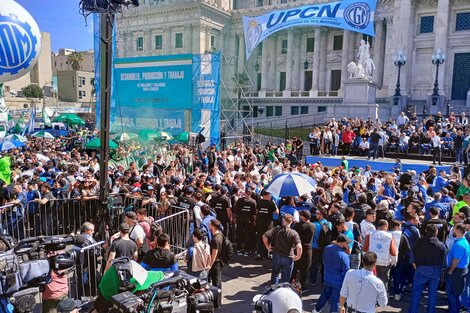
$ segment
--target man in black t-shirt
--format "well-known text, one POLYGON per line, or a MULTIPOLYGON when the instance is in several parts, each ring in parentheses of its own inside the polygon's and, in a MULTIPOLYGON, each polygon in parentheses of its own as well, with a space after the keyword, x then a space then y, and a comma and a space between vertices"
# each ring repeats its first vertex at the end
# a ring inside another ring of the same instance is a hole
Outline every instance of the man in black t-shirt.
POLYGON ((232 207, 230 198, 227 196, 228 190, 226 186, 222 186, 220 190, 220 195, 214 198, 211 202, 211 206, 215 211, 217 215, 217 219, 219 220, 223 227, 223 232, 224 236, 228 236, 228 232, 229 226, 232 220, 232 212, 231 207, 232 207))
POLYGON ((111 244, 109 256, 107 262, 105 272, 112 265, 112 261, 116 258, 123 256, 129 257, 130 259, 137 260, 138 256, 137 249, 137 245, 134 241, 130 239, 129 235, 130 231, 130 226, 126 223, 121 223, 119 229, 119 237, 113 240, 111 244))
POLYGON ((312 243, 316 230, 316 228, 314 224, 310 222, 311 217, 311 213, 307 210, 300 210, 299 213, 300 218, 300 222, 295 224, 294 229, 299 235, 302 244, 303 250, 302 255, 300 259, 294 263, 294 270, 292 274, 294 280, 295 279, 298 271, 300 272, 300 283, 303 291, 308 291, 307 282, 307 275, 311 264, 312 258, 312 243))
POLYGON ((220 233, 220 228, 221 224, 217 219, 213 219, 210 223, 209 227, 212 234, 212 238, 210 242, 210 247, 211 263, 209 274, 209 280, 213 286, 220 288, 222 284, 221 275, 222 266, 223 266, 221 259, 222 250, 223 242, 223 236, 221 232, 220 233))
POLYGON ((425 221, 424 222, 422 226, 421 232, 425 232, 427 225, 432 224, 433 224, 437 227, 438 231, 436 238, 443 243, 445 243, 449 229, 449 227, 447 221, 439 218, 440 209, 439 211, 439 209, 435 207, 431 207, 429 211, 431 218, 425 221))
POLYGON ((157 271, 178 271, 178 264, 175 257, 174 253, 170 251, 169 240, 170 239, 168 235, 163 233, 158 236, 157 241, 157 247, 151 251, 147 252, 141 264, 146 270, 157 271))
POLYGON ((254 259, 260 259, 268 257, 268 253, 262 241, 262 236, 265 232, 273 227, 273 213, 279 214, 279 211, 276 205, 271 199, 270 193, 265 190, 261 190, 261 198, 257 201, 256 222, 257 246, 257 254, 254 259))
POLYGON ((246 256, 255 248, 254 246, 255 242, 254 238, 256 214, 256 204, 255 200, 251 197, 251 193, 252 193, 250 188, 246 188, 245 193, 243 197, 237 200, 234 212, 237 224, 237 242, 238 254, 246 256))

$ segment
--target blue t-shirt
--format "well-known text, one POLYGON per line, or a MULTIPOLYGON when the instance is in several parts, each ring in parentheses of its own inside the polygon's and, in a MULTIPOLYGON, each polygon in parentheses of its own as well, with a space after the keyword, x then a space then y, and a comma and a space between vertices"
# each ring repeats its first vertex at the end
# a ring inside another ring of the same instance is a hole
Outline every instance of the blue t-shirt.
POLYGON ((353 247, 354 243, 354 235, 352 231, 348 229, 347 231, 346 229, 346 231, 342 233, 344 235, 350 239, 350 242, 348 244, 349 250, 351 251, 353 247))
POLYGON ((333 286, 341 288, 346 273, 350 268, 350 259, 348 254, 340 247, 336 244, 331 244, 324 249, 323 259, 324 269, 324 277, 325 285, 333 286))
POLYGON ((469 261, 470 251, 470 247, 468 242, 464 237, 460 238, 456 238, 447 256, 447 266, 450 267, 452 263, 453 259, 459 259, 459 264, 458 262, 457 268, 461 269, 466 268, 468 267, 469 261))

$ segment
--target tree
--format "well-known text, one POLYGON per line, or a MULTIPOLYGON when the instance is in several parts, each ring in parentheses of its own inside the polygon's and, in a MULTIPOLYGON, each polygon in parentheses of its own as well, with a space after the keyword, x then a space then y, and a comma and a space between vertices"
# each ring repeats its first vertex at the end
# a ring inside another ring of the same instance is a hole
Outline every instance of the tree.
POLYGON ((43 94, 42 90, 38 85, 34 84, 31 84, 21 89, 21 92, 24 97, 29 98, 43 98, 43 94))
POLYGON ((82 63, 84 59, 82 54, 78 52, 72 52, 67 58, 67 63, 70 64, 71 64, 73 70, 80 70, 81 68, 81 63, 82 63))
POLYGON ((240 73, 239 73, 234 77, 232 79, 235 85, 234 90, 234 91, 237 95, 237 99, 239 100, 242 98, 242 94, 245 98, 245 94, 249 91, 251 87, 250 80, 247 73, 246 72, 242 72, 240 73))

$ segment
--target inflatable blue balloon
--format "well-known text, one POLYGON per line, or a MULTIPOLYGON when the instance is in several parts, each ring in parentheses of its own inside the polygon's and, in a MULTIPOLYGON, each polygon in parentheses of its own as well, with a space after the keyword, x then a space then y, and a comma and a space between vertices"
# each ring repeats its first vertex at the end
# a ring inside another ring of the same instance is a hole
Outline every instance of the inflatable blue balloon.
POLYGON ((31 15, 20 5, 16 2, 12 0, 0 0, 0 83, 7 82, 18 78, 29 72, 36 63, 39 57, 41 49, 41 34, 38 25, 31 15))

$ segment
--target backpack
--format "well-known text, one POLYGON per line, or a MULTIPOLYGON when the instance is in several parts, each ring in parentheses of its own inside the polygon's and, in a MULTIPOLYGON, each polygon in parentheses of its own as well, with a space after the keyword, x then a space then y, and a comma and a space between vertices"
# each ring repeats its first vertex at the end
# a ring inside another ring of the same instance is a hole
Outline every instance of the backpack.
POLYGON ((232 258, 234 254, 234 251, 232 243, 229 240, 229 239, 222 235, 223 238, 221 256, 220 254, 221 261, 223 265, 229 265, 229 262, 232 258))
POLYGON ((323 249, 330 244, 331 244, 331 230, 328 225, 328 222, 322 222, 324 223, 319 223, 321 224, 321 228, 318 240, 317 242, 320 249, 323 249))

